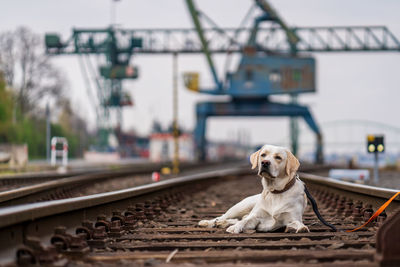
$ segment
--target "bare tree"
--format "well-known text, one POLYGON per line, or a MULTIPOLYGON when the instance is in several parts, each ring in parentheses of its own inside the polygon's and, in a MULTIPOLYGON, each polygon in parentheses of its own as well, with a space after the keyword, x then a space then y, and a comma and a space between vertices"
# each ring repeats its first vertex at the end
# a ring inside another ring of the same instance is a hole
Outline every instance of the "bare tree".
POLYGON ((7 32, 0 34, 0 68, 4 73, 7 83, 15 92, 16 101, 22 113, 26 114, 35 109, 46 96, 58 100, 62 98, 64 89, 65 81, 60 73, 49 61, 49 56, 45 54, 43 39, 39 35, 35 34, 26 27, 21 27, 12 32, 7 32))

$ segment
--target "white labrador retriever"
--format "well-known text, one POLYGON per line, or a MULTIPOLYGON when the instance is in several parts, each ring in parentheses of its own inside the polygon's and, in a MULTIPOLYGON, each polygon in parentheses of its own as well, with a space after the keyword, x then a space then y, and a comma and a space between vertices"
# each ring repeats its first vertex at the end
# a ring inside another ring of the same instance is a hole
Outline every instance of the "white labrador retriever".
POLYGON ((225 227, 230 226, 226 231, 232 233, 239 233, 245 230, 252 229, 265 232, 275 230, 282 227, 286 227, 286 232, 309 232, 308 227, 303 224, 302 217, 307 203, 307 199, 303 182, 298 179, 297 172, 300 164, 296 157, 288 150, 281 147, 270 145, 264 145, 261 149, 251 155, 250 160, 253 169, 258 168, 258 174, 262 179, 263 192, 260 194, 248 197, 238 203, 229 209, 226 213, 219 217, 209 220, 203 220, 199 222, 199 226, 210 227, 220 226, 225 227))

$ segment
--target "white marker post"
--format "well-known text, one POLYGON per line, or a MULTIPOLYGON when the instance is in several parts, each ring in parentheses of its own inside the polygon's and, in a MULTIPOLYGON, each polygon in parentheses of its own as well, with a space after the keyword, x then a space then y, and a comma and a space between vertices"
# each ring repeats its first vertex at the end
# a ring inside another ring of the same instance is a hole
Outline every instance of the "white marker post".
POLYGON ((65 168, 68 164, 68 142, 66 138, 64 137, 53 137, 51 140, 51 164, 52 166, 56 166, 56 163, 57 157, 62 157, 62 164, 65 168), (57 150, 57 144, 60 143, 62 144, 62 150, 57 150))

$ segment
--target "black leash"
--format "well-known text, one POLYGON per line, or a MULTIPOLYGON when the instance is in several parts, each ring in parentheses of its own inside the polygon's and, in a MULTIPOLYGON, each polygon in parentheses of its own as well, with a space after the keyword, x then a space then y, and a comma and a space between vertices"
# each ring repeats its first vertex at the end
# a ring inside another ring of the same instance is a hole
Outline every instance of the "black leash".
POLYGON ((337 232, 337 231, 336 227, 326 221, 325 220, 321 215, 318 209, 317 203, 308 190, 305 184, 304 185, 304 190, 307 196, 307 197, 311 203, 313 210, 316 215, 321 222, 325 225, 329 227, 335 232, 337 232))

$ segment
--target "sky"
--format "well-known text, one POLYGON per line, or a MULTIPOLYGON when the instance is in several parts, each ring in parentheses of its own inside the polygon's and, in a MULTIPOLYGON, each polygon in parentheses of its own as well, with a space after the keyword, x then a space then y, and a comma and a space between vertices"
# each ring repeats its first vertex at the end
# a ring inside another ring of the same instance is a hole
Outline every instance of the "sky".
MULTIPOLYGON (((400 128, 399 110, 400 88, 400 53, 358 53, 314 53, 317 62, 317 93, 300 96, 299 102, 310 107, 315 118, 320 125, 330 121, 345 120, 369 120, 388 124, 400 128)), ((0 0, 1 13, 0 20, 0 31, 12 30, 21 25, 27 26, 35 32, 43 35, 48 32, 59 33, 65 41, 70 35, 73 27, 107 27, 111 21, 112 0, 16 0, 10 1, 0 0)), ((398 14, 400 2, 395 0, 380 1, 376 0, 302 0, 274 0, 270 2, 290 26, 385 25, 400 40, 400 26, 398 14)), ((123 128, 127 130, 134 129, 140 134, 148 134, 154 119, 159 120, 165 127, 172 121, 172 55, 142 55, 134 55, 132 62, 140 68, 140 76, 138 80, 124 82, 124 87, 131 95, 135 104, 132 108, 123 109, 123 128)), ((192 24, 183 0, 121 0, 115 4, 116 24, 123 28, 191 28, 192 24)), ((285 118, 259 118, 255 119, 243 118, 220 118, 209 120, 207 138, 214 140, 233 140, 239 131, 247 131, 251 143, 275 143, 287 140, 289 120, 285 118)), ((89 103, 84 80, 79 68, 79 62, 76 56, 56 56, 51 61, 67 76, 69 95, 76 111, 87 119, 90 126, 94 125, 95 117, 94 112, 89 103)), ((221 27, 237 27, 253 1, 249 0, 196 0, 197 6, 221 27)), ((186 91, 180 78, 179 85, 179 123, 189 130, 195 126, 195 103, 211 97, 186 91)), ((203 55, 180 55, 178 63, 180 76, 186 71, 199 71, 203 84, 211 84, 212 78, 203 55)), ((225 56, 215 56, 218 72, 221 78, 225 56)), ((277 101, 288 101, 286 96, 272 98, 277 101)))

